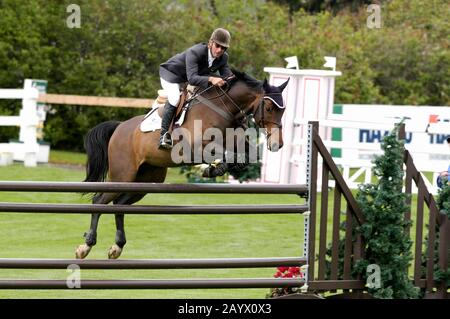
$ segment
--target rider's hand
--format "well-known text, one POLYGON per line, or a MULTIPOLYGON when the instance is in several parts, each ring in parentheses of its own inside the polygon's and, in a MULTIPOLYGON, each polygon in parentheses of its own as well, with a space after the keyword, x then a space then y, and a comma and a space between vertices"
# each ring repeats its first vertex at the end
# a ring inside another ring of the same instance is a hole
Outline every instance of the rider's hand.
POLYGON ((221 78, 217 77, 210 77, 209 79, 209 83, 210 81, 212 85, 217 86, 221 86, 225 85, 226 82, 221 78))

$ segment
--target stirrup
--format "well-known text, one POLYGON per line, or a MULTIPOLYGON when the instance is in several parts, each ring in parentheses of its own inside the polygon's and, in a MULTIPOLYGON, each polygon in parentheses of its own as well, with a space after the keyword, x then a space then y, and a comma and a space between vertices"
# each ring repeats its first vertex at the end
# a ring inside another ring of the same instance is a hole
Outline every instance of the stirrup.
POLYGON ((160 138, 159 150, 160 149, 171 149, 173 146, 173 142, 171 136, 169 132, 165 132, 160 138))

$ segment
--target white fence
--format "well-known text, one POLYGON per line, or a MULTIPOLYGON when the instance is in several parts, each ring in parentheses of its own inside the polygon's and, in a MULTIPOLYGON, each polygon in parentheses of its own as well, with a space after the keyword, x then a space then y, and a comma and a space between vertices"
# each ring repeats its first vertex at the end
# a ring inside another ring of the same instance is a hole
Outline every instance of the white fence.
POLYGON ((36 166, 37 162, 44 163, 48 163, 50 146, 40 142, 38 140, 43 138, 43 127, 46 116, 47 105, 51 104, 119 107, 144 108, 148 108, 155 102, 151 99, 122 98, 112 97, 88 96, 72 95, 46 94, 47 81, 43 80, 26 79, 24 85, 24 89, 0 89, 0 99, 22 99, 22 109, 19 115, 15 116, 10 116, 0 115, 0 126, 20 126, 20 133, 18 141, 13 141, 9 143, 0 143, 0 165, 9 165, 15 160, 24 162, 25 166, 36 166))
MULTIPOLYGON (((381 141, 384 135, 391 131, 396 123, 404 119, 406 134, 406 142, 405 146, 412 154, 416 167, 421 171, 428 189, 435 194, 439 191, 435 182, 440 171, 445 171, 450 163, 450 150, 445 139, 450 136, 450 107, 401 106, 367 105, 341 105, 343 112, 339 114, 329 114, 327 119, 320 121, 324 143, 334 156, 334 161, 342 167, 344 178, 351 188, 356 188, 361 183, 369 183, 372 179, 372 161, 376 155, 381 154, 381 141), (423 172, 429 172, 426 176, 423 172)), ((306 125, 306 119, 295 119, 293 124, 297 127, 306 125)), ((296 146, 305 145, 306 141, 302 139, 294 142, 296 146)), ((414 193, 418 189, 413 189, 414 193)))
POLYGON ((20 126, 20 134, 18 142, 4 143, 0 143, 0 165, 6 165, 11 164, 13 160, 23 160, 25 166, 33 167, 37 165, 39 149, 39 145, 37 141, 37 128, 39 121, 37 110, 37 101, 39 94, 39 90, 32 85, 32 80, 25 80, 24 89, 0 89, 0 99, 22 99, 22 108, 18 116, 0 116, 0 126, 20 126))

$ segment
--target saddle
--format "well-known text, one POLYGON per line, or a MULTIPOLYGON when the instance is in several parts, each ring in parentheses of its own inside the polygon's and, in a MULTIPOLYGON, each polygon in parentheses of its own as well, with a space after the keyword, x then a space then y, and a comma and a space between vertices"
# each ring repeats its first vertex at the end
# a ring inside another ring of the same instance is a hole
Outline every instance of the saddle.
MULTIPOLYGON (((163 90, 158 90, 158 96, 153 103, 150 109, 142 121, 140 125, 140 130, 145 133, 146 132, 152 132, 161 128, 161 122, 163 115, 165 105, 167 101, 167 96, 163 90)), ((176 107, 177 108, 176 113, 172 122, 169 128, 169 132, 172 132, 175 122, 177 126, 183 123, 186 112, 189 107, 191 99, 197 91, 197 87, 186 85, 181 88, 182 89, 179 102, 176 107)))
MULTIPOLYGON (((173 122, 176 122, 180 117, 183 110, 188 107, 187 103, 189 100, 195 93, 198 89, 198 87, 193 86, 186 84, 182 86, 181 91, 180 99, 176 107, 176 111, 173 122)), ((159 106, 158 114, 161 118, 163 116, 164 106, 167 101, 167 97, 165 94, 164 90, 158 90, 158 97, 153 104, 152 109, 159 106)), ((173 123, 172 124, 170 130, 171 131, 173 123)))

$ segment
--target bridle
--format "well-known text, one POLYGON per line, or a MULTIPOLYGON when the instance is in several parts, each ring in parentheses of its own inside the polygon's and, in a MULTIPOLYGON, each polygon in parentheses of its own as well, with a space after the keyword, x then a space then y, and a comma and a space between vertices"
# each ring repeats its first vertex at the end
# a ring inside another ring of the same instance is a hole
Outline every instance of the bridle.
MULTIPOLYGON (((256 122, 257 127, 263 128, 266 136, 267 141, 269 141, 272 134, 273 130, 269 131, 266 125, 271 123, 275 127, 281 130, 283 124, 272 121, 265 119, 265 114, 266 110, 264 107, 264 100, 271 100, 274 106, 266 111, 271 113, 275 107, 281 107, 269 96, 282 95, 282 93, 266 93, 261 96, 259 103, 253 113, 253 120, 255 120, 256 113, 260 112, 260 118, 258 122, 256 122)), ((241 115, 245 121, 244 125, 248 127, 249 118, 246 112, 241 108, 235 102, 221 87, 219 87, 222 92, 221 96, 225 95, 238 110, 241 115)), ((225 108, 231 113, 228 109, 224 103, 225 108)), ((269 149, 269 144, 267 146, 269 149)))
MULTIPOLYGON (((260 117, 258 122, 255 122, 258 127, 264 128, 267 140, 273 134, 266 129, 266 124, 271 124, 278 129, 282 129, 282 124, 277 123, 273 121, 267 120, 265 119, 265 115, 264 100, 267 99, 272 101, 275 105, 266 112, 270 112, 269 113, 273 111, 275 107, 281 107, 270 96, 279 96, 283 93, 264 93, 261 97, 253 113, 253 121, 258 112, 260 113, 260 117)), ((234 75, 225 79, 227 88, 223 89, 222 87, 216 87, 222 92, 213 97, 209 98, 210 101, 225 96, 239 112, 235 115, 226 105, 221 98, 220 100, 229 114, 231 114, 237 120, 239 117, 243 123, 244 121, 246 126, 248 126, 249 118, 247 112, 236 103, 231 96, 227 93, 229 88, 229 81, 234 79, 234 75)), ((214 86, 211 86, 197 93, 194 97, 190 98, 193 99, 197 96, 211 89, 214 86)), ((254 108, 251 106, 250 110, 254 108)))
MULTIPOLYGON (((264 100, 267 99, 274 101, 269 97, 272 95, 282 95, 282 93, 268 93, 263 95, 254 113, 256 115, 259 110, 260 112, 260 119, 257 123, 258 126, 261 127, 265 128, 265 126, 267 123, 271 124, 279 129, 283 128, 282 127, 282 124, 267 120, 265 120, 264 113, 265 115, 264 100)), ((267 110, 267 112, 271 113, 275 107, 275 106, 267 110)), ((268 139, 270 137, 271 133, 267 133, 267 137, 268 139)), ((267 132, 267 128, 266 131, 267 132)))

